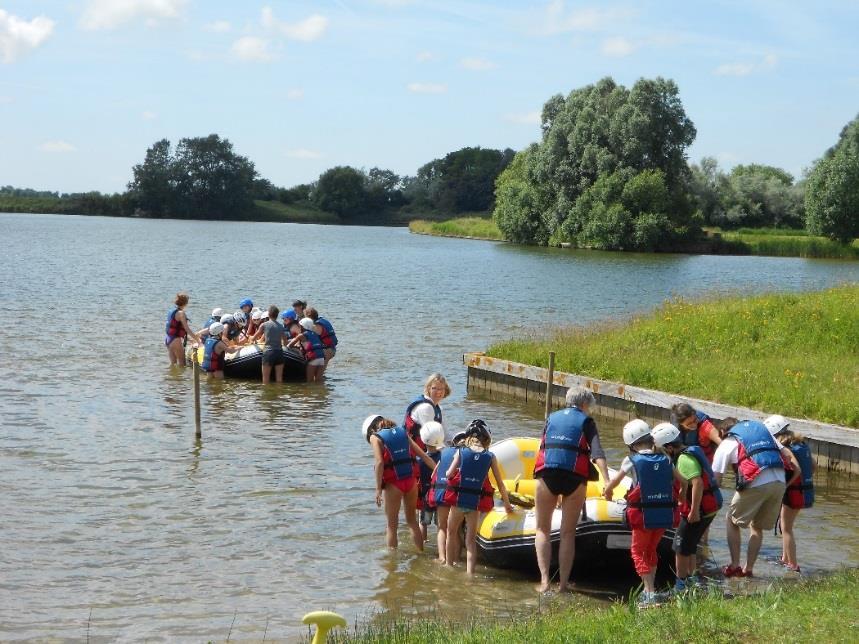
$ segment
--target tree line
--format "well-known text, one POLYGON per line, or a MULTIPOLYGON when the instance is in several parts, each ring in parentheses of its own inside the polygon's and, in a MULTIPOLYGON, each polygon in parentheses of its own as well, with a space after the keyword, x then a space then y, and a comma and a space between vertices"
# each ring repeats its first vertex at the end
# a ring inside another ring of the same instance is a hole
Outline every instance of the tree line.
POLYGON ((798 181, 784 169, 760 164, 738 165, 726 174, 713 158, 705 158, 698 164, 688 164, 686 151, 696 137, 696 129, 683 108, 676 83, 662 78, 641 79, 629 89, 606 77, 597 83, 549 99, 543 107, 541 140, 518 153, 496 183, 495 221, 507 240, 541 245, 564 243, 587 248, 634 250, 674 250, 701 238, 703 226, 807 228, 809 232, 847 243, 859 234, 859 116, 844 128, 838 142, 798 181))

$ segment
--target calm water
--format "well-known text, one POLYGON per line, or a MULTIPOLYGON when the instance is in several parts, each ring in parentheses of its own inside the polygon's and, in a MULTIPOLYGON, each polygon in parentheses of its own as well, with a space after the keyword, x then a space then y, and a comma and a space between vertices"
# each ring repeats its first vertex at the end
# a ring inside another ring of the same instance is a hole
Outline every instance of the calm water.
MULTIPOLYGON (((506 615, 511 605, 536 606, 530 578, 484 568, 473 582, 440 569, 408 547, 390 554, 383 547, 383 517, 373 504, 372 457, 358 430, 363 417, 374 411, 399 418, 429 372, 439 370, 449 376, 454 394, 443 403, 447 424, 485 416, 498 437, 539 433, 538 411, 467 399, 461 354, 515 334, 539 333, 552 326, 605 319, 652 307, 673 294, 697 296, 710 291, 816 288, 859 279, 859 264, 815 260, 582 253, 410 235, 405 229, 161 221, 0 214, 5 273, 0 286, 0 307, 10 315, 0 340, 0 493, 5 502, 0 518, 0 638, 85 638, 102 639, 225 639, 231 626, 233 639, 298 637, 300 618, 307 610, 329 608, 356 620, 388 609, 453 618, 462 612, 458 590, 466 586, 475 609, 506 615), (164 316, 177 289, 191 292, 190 319, 198 328, 215 305, 231 309, 248 294, 261 306, 305 297, 336 324, 342 346, 322 387, 231 382, 203 383, 203 441, 194 444, 190 371, 169 369, 163 342, 164 316)), ((855 531, 856 502, 842 508, 840 497, 857 498, 857 480, 821 476, 821 502, 799 523, 803 567, 812 570, 859 563, 855 531)), ((725 559, 722 530, 713 530, 717 558, 725 559)), ((622 454, 615 439, 609 439, 614 465, 622 454)), ((617 430, 604 423, 604 439, 617 430)))

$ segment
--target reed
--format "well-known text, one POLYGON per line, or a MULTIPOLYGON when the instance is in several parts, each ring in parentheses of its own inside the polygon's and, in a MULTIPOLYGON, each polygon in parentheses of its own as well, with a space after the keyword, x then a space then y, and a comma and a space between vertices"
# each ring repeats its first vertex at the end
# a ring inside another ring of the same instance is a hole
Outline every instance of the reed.
POLYGON ((410 232, 440 236, 463 237, 490 240, 503 240, 501 232, 492 219, 479 217, 462 217, 443 221, 412 220, 409 224, 410 232))
POLYGON ((547 336, 517 338, 491 346, 487 353, 493 357, 546 367, 549 350, 555 350, 557 370, 729 404, 859 428, 859 407, 856 403, 859 386, 859 285, 853 284, 815 292, 770 294, 753 297, 719 297, 704 301, 670 300, 654 311, 622 322, 556 330, 547 336))

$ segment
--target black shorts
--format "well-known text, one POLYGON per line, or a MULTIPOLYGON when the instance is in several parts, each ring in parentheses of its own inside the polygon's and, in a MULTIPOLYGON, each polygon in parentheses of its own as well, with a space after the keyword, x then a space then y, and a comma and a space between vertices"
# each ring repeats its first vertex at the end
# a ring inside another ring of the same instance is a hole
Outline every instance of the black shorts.
POLYGON ((282 350, 276 349, 268 349, 263 352, 262 361, 263 365, 275 366, 284 364, 284 355, 282 350))
POLYGON ((697 548, 704 533, 710 525, 715 517, 715 515, 707 517, 703 517, 696 523, 689 524, 686 517, 681 517, 680 523, 675 533, 673 544, 673 551, 683 556, 690 556, 696 554, 697 548))
POLYGON ((545 469, 535 474, 535 478, 542 479, 551 493, 555 495, 568 496, 574 493, 582 483, 586 483, 582 477, 573 472, 560 469, 545 469))

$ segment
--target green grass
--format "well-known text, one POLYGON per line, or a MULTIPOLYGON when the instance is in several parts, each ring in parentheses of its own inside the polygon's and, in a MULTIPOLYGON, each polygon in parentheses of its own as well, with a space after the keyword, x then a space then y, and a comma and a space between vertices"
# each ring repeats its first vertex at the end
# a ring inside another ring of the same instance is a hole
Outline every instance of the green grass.
POLYGON ((717 229, 710 229, 710 233, 718 233, 725 243, 726 250, 730 251, 733 246, 736 251, 755 255, 793 257, 846 259, 859 259, 859 238, 851 244, 841 244, 823 237, 811 235, 802 230, 765 228, 759 229, 741 228, 735 231, 721 231, 717 229))
POLYGON ((409 229, 413 232, 441 236, 467 237, 490 240, 503 240, 502 234, 492 219, 473 216, 461 217, 438 222, 423 220, 414 220, 409 223, 409 229))
POLYGON ((578 607, 566 609, 549 609, 539 614, 527 616, 515 615, 492 623, 488 620, 459 624, 441 619, 418 619, 375 622, 357 627, 357 633, 332 632, 329 641, 333 643, 384 643, 446 644, 450 642, 481 644, 521 642, 559 643, 578 642, 608 643, 687 642, 729 643, 738 642, 783 643, 806 642, 854 642, 859 640, 859 572, 849 569, 827 578, 807 580, 793 584, 776 584, 765 593, 727 600, 719 592, 674 602, 655 609, 640 612, 629 603, 616 603, 601 609, 578 607))
POLYGON ((261 221, 304 223, 337 224, 343 223, 337 215, 323 211, 311 206, 287 204, 277 201, 269 201, 255 200, 254 220, 261 221))
POLYGON ((749 298, 727 297, 695 302, 680 299, 669 301, 653 312, 621 323, 559 330, 550 336, 510 340, 490 347, 488 355, 517 362, 546 366, 549 350, 555 350, 557 370, 786 415, 859 427, 859 285, 853 284, 818 292, 766 295, 749 298))

